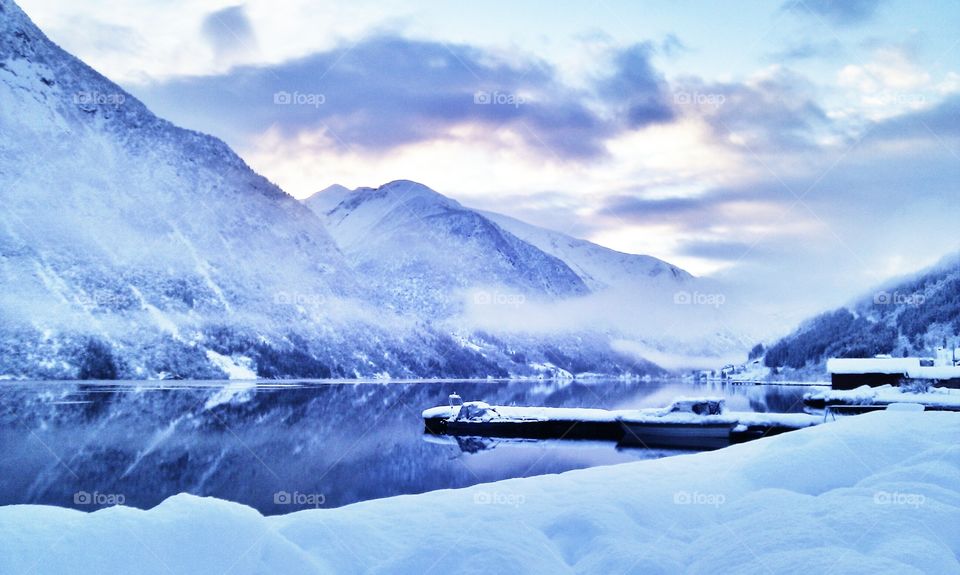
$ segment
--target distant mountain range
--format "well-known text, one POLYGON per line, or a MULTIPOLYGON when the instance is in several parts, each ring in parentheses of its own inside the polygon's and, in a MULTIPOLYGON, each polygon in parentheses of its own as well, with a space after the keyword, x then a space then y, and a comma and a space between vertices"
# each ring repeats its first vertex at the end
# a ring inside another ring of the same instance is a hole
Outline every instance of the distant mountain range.
POLYGON ((547 334, 589 332, 609 338, 614 348, 629 355, 655 358, 658 363, 671 367, 713 363, 745 354, 747 338, 738 331, 724 308, 725 298, 721 287, 654 257, 621 253, 556 231, 534 226, 504 215, 486 211, 473 210, 421 184, 409 181, 395 181, 376 188, 363 187, 352 190, 336 184, 303 200, 321 219, 350 264, 373 286, 385 305, 406 312, 424 312, 459 331, 481 330, 503 336, 541 337, 547 334))
POLYGON ((793 333, 777 341, 765 352, 765 366, 780 369, 784 368, 822 373, 827 359, 831 357, 871 357, 877 354, 933 357, 937 346, 960 345, 960 254, 944 260, 932 268, 910 279, 890 282, 848 306, 822 314, 804 323, 793 333))
POLYGON ((746 339, 728 326, 722 307, 707 297, 718 288, 656 258, 624 254, 499 215, 470 209, 416 182, 398 181, 375 188, 330 188, 301 203, 256 173, 220 140, 175 126, 157 117, 128 93, 51 42, 11 0, 0 0, 0 291, 0 377, 26 378, 285 377, 460 377, 556 375, 587 372, 642 375, 699 358, 710 361, 744 352, 746 339))
POLYGON ((383 294, 391 304, 404 311, 448 314, 457 312, 465 290, 489 289, 527 298, 558 298, 586 295, 589 291, 583 280, 562 260, 517 237, 484 215, 469 209, 419 183, 408 181, 395 181, 377 188, 360 188, 346 195, 340 186, 307 199, 304 203, 317 213, 354 269, 371 283, 376 293, 383 294), (324 197, 328 192, 336 196, 332 200, 324 197), (341 202, 329 208, 335 199, 341 202))

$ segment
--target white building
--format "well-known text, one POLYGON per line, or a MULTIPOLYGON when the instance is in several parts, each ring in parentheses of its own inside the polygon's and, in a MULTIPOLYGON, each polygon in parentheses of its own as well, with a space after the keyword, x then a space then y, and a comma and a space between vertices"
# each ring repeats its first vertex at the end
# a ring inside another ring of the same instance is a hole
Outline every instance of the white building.
POLYGON ((827 363, 827 369, 831 376, 833 389, 851 389, 864 385, 876 386, 885 384, 898 385, 903 380, 929 380, 946 387, 960 387, 960 366, 956 366, 953 357, 959 350, 946 350, 942 355, 938 349, 938 355, 932 362, 918 358, 891 358, 887 357, 871 358, 830 358, 827 363))

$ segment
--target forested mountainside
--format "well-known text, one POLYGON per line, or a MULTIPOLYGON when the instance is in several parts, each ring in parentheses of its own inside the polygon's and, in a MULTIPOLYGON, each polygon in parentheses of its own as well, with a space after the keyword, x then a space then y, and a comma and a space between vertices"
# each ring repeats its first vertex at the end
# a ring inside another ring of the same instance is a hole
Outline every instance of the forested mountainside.
POLYGON ((960 257, 954 256, 914 278, 884 286, 848 307, 824 313, 806 322, 793 333, 770 346, 765 355, 765 365, 772 368, 785 367, 796 369, 823 364, 829 357, 870 357, 876 354, 890 354, 898 356, 932 356, 936 347, 956 344, 960 333, 960 257))

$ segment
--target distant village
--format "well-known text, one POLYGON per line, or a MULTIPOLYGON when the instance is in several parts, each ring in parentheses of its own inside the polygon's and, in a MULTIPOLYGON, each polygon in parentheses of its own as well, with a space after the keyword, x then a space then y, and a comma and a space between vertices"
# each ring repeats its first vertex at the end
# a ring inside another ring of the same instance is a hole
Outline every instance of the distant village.
MULTIPOLYGON (((907 357, 897 358, 887 354, 879 354, 869 358, 830 358, 825 365, 834 389, 852 389, 865 385, 873 387, 884 385, 898 386, 904 383, 923 383, 943 387, 960 388, 960 346, 940 347, 936 348, 934 357, 907 357)), ((728 364, 717 370, 704 370, 693 372, 694 380, 707 381, 715 380, 741 382, 769 380, 770 370, 764 366, 762 357, 756 357, 751 351, 751 359, 741 364, 728 364)))

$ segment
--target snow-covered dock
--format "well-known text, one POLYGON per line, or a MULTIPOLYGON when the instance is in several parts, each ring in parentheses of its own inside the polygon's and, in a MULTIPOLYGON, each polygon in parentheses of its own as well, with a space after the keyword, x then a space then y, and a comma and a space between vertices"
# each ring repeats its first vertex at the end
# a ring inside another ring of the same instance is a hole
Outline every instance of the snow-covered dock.
POLYGON ((729 412, 723 409, 723 399, 709 398, 686 399, 681 398, 666 408, 634 410, 607 410, 601 409, 503 406, 492 406, 482 402, 468 402, 461 405, 439 406, 422 412, 426 433, 466 436, 529 438, 599 439, 616 441, 623 445, 696 449, 711 449, 823 423, 823 417, 800 413, 788 414, 741 412, 729 412))
POLYGON ((914 393, 892 385, 885 385, 874 387, 864 385, 853 390, 830 390, 805 394, 804 403, 809 407, 817 409, 830 408, 840 411, 843 407, 850 411, 882 409, 891 404, 898 403, 913 403, 923 405, 927 411, 960 411, 960 390, 942 387, 933 387, 924 392, 914 393))

